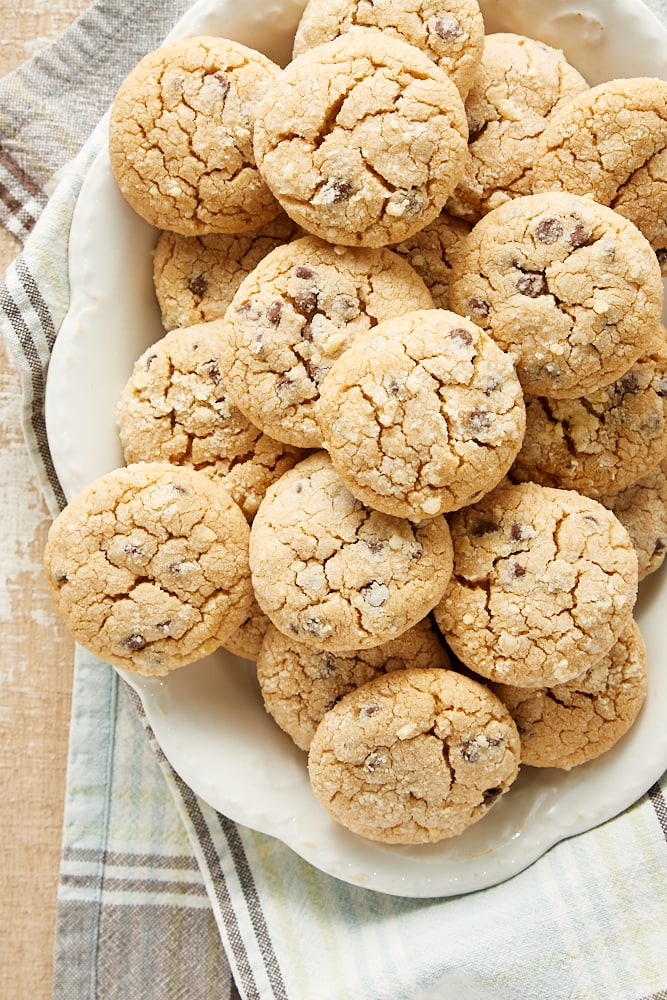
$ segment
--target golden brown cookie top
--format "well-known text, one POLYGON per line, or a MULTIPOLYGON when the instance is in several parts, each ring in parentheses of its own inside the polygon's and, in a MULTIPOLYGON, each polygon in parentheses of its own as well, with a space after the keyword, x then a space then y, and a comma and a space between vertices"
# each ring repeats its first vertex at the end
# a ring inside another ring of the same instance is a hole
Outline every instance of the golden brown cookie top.
POLYGON ((524 396, 512 361, 480 327, 453 312, 432 309, 412 311, 396 319, 386 320, 350 346, 334 363, 322 387, 317 411, 324 442, 336 471, 351 492, 367 505, 394 515, 417 519, 447 513, 473 501, 496 486, 507 472, 521 446, 525 424, 524 396))
POLYGON ((256 108, 263 95, 274 86, 280 68, 261 53, 233 41, 213 36, 199 36, 166 43, 139 62, 120 86, 112 108, 109 133, 109 148, 112 170, 124 197, 139 215, 158 228, 193 236, 213 232, 236 233, 253 229, 278 215, 279 207, 257 171, 252 144, 256 108))
POLYGON ((312 741, 309 756, 309 775, 315 795, 336 821, 362 836, 386 843, 433 843, 458 834, 483 817, 510 787, 518 774, 520 743, 515 724, 501 700, 481 684, 451 670, 415 668, 387 673, 346 694, 323 718, 312 741))
POLYGON ((454 83, 420 49, 374 29, 354 27, 338 38, 298 55, 285 69, 260 108, 255 129, 254 147, 256 160, 267 183, 288 214, 305 229, 331 242, 356 246, 384 246, 407 238, 437 217, 462 172, 466 152, 467 128, 463 104, 454 83))
POLYGON ((450 648, 469 668, 490 679, 520 686, 547 686, 570 680, 610 649, 631 616, 637 593, 638 574, 637 558, 627 532, 615 516, 599 502, 572 491, 549 488, 532 483, 514 485, 504 482, 479 502, 448 517, 454 546, 454 570, 448 588, 433 614, 450 648))
POLYGON ((244 619, 253 600, 248 558, 249 529, 244 516, 227 491, 200 472, 161 462, 136 463, 110 472, 90 485, 63 510, 51 526, 44 555, 45 569, 57 608, 75 639, 110 664, 148 675, 161 675, 212 652, 244 619))
POLYGON ((367 0, 309 0, 296 30, 293 52, 294 57, 314 46, 334 39, 354 26, 376 28, 383 32, 384 37, 395 36, 423 50, 435 63, 449 75, 464 99, 468 92, 477 72, 484 44, 484 24, 477 0, 389 0, 380 4, 367 0))
POLYGON ((413 522, 368 509, 352 496, 337 476, 326 453, 319 451, 298 464, 268 489, 251 527, 250 556, 253 584, 258 602, 277 628, 300 641, 332 651, 367 648, 394 639, 426 615, 442 596, 451 574, 451 538, 445 517, 413 522))

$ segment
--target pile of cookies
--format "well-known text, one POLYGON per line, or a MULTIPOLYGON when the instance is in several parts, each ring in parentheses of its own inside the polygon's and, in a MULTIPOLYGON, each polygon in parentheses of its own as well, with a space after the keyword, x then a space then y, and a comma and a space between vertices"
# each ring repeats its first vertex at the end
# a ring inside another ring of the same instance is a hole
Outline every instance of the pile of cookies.
POLYGON ((44 560, 56 603, 76 639, 115 666, 161 676, 220 647, 255 661, 265 708, 307 757, 312 790, 335 820, 362 836, 388 843, 427 843, 462 833, 509 790, 522 765, 570 769, 610 749, 635 721, 647 692, 646 651, 633 615, 639 580, 661 565, 667 540, 667 353, 661 266, 667 266, 667 82, 655 79, 617 80, 591 88, 559 51, 523 35, 486 34, 476 0, 309 1, 296 34, 293 59, 283 70, 252 48, 207 35, 169 43, 146 57, 122 84, 112 110, 109 144, 113 173, 128 204, 159 231, 153 277, 166 335, 138 357, 118 404, 118 427, 127 466, 107 474, 74 499, 52 525, 44 560))

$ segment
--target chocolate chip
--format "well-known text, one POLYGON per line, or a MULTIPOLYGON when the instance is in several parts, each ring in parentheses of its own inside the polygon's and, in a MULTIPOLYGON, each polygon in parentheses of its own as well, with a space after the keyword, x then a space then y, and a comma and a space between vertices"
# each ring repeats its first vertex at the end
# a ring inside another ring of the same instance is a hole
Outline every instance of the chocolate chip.
POLYGON ((639 378, 636 372, 631 370, 624 375, 617 383, 619 391, 624 394, 636 394, 640 389, 640 383, 639 378))
POLYGON ((192 278, 189 282, 188 287, 193 296, 200 301, 206 294, 208 290, 208 280, 205 274, 202 273, 192 278))
POLYGON ((657 395, 663 398, 667 395, 667 376, 663 375, 655 379, 653 385, 657 395))
POLYGON ((314 273, 311 268, 302 265, 298 265, 295 269, 295 276, 300 279, 310 279, 313 277, 314 273))
POLYGON ((434 26, 436 33, 443 40, 448 41, 458 37, 462 34, 463 30, 458 20, 454 17, 450 15, 443 15, 436 17, 434 26))
POLYGON ((483 317, 487 317, 490 312, 490 305, 487 301, 472 297, 468 300, 467 305, 469 311, 474 314, 483 317))
POLYGON ((167 634, 172 623, 171 619, 169 619, 155 624, 155 629, 164 634, 167 634))
POLYGON ((384 550, 384 542, 377 540, 371 540, 366 542, 368 548, 372 554, 378 554, 384 550))
POLYGON ((335 204, 343 202, 349 198, 353 191, 352 183, 342 178, 329 178, 312 201, 315 203, 323 205, 335 204))
POLYGON ((313 332, 312 327, 310 323, 306 323, 303 328, 301 332, 301 338, 308 342, 313 342, 313 332))
POLYGON ((517 290, 522 294, 531 298, 536 298, 548 292, 547 283, 543 273, 524 272, 517 280, 516 285, 517 290))
POLYGON ((477 762, 486 752, 489 748, 498 746, 501 742, 501 738, 491 738, 482 736, 465 742, 462 746, 461 751, 461 756, 468 762, 477 762))
POLYGON ((231 83, 228 76, 221 72, 219 72, 214 74, 214 77, 219 84, 222 91, 223 98, 226 96, 230 89, 231 83))
POLYGON ((473 338, 470 332, 463 328, 454 328, 449 332, 449 336, 452 341, 469 347, 473 342, 473 338))
POLYGON ((360 311, 358 298, 348 294, 340 293, 335 295, 332 304, 332 311, 339 316, 345 321, 351 320, 358 316, 360 311))
POLYGON ((485 790, 482 801, 482 805, 489 806, 495 802, 499 798, 503 791, 502 787, 495 787, 485 790))
POLYGON ((145 366, 146 370, 149 370, 153 361, 157 358, 157 354, 151 354, 146 358, 145 362, 145 366))
POLYGON ((654 546, 653 553, 655 555, 657 555, 664 551, 667 544, 663 538, 657 538, 654 546))
POLYGON ((174 492, 184 495, 188 495, 189 492, 187 488, 179 484, 172 484, 172 488, 174 492))
POLYGON ((168 567, 169 572, 170 572, 174 575, 180 575, 182 571, 182 564, 178 563, 171 563, 168 567))
POLYGON ((473 436, 486 434, 492 425, 492 419, 490 414, 485 410, 478 408, 470 413, 468 417, 468 425, 473 436))
POLYGON ((415 561, 421 559, 423 552, 423 546, 419 543, 415 542, 414 544, 410 546, 409 551, 410 558, 415 561))
POLYGON ((510 532, 511 539, 515 541, 520 541, 523 537, 523 530, 522 525, 517 522, 514 522, 511 527, 510 532))
POLYGON ((305 365, 306 374, 309 379, 317 385, 324 377, 327 373, 327 369, 321 366, 319 366, 308 360, 305 365))
POLYGON ((569 235, 569 242, 572 248, 575 249, 581 248, 590 245, 592 242, 592 236, 580 221, 576 223, 574 228, 569 235))
POLYGON ((147 643, 144 637, 139 633, 132 633, 123 640, 122 646, 130 652, 136 652, 144 649, 147 643))
POLYGON ((337 662, 335 656, 330 652, 325 652, 322 657, 319 664, 319 676, 322 678, 328 677, 337 670, 337 662))
POLYGON ((376 704, 370 704, 365 706, 361 709, 359 713, 361 717, 372 717, 379 713, 380 709, 380 706, 376 704))
POLYGON ((535 229, 535 236, 541 242, 547 244, 555 243, 563 234, 563 226, 558 218, 550 217, 540 221, 535 229))
POLYGON ((275 300, 269 307, 267 311, 267 318, 270 323, 275 326, 278 326, 280 321, 283 304, 281 300, 275 300))
POLYGON ((397 397, 400 394, 402 386, 400 382, 395 378, 391 378, 387 383, 386 387, 388 392, 392 395, 397 397))
POLYGON ((481 537, 499 530, 500 525, 497 523, 489 519, 482 519, 473 524, 471 530, 471 534, 475 537, 481 537))
POLYGON ((279 391, 286 389, 293 386, 295 382, 293 378, 287 375, 281 375, 276 381, 276 390, 279 391))
POLYGON ((207 362, 207 369, 209 378, 213 381, 215 385, 219 385, 222 380, 221 374, 218 362, 212 359, 207 362))
POLYGON ((309 291, 296 292, 293 299, 295 307, 299 310, 306 313, 310 313, 314 312, 317 306, 318 298, 317 292, 309 290, 309 291))
POLYGON ((128 543, 124 546, 123 550, 126 554, 131 555, 136 555, 140 556, 144 555, 143 549, 139 546, 128 543))
POLYGON ((515 562, 512 569, 513 578, 517 579, 522 578, 526 573, 526 569, 523 565, 515 562))
POLYGON ((333 200, 334 203, 338 203, 348 199, 352 192, 352 186, 350 182, 342 179, 337 179, 330 185, 334 193, 333 200))
POLYGON ((365 771, 371 773, 385 767, 387 763, 387 759, 386 755, 376 751, 373 751, 367 755, 364 761, 363 767, 365 771))

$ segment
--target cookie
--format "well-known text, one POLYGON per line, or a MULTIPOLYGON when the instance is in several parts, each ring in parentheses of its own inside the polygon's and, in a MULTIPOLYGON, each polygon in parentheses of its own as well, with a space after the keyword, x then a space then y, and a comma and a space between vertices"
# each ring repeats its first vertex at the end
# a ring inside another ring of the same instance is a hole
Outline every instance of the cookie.
POLYGON ((277 216, 280 208, 257 170, 252 144, 256 107, 265 94, 273 90, 281 69, 261 53, 230 40, 211 36, 196 36, 168 43, 143 58, 121 84, 112 107, 109 129, 109 151, 112 170, 123 197, 140 216, 155 227, 188 235, 211 233, 236 233, 252 230, 277 216))
POLYGON ((429 620, 424 619, 395 639, 370 649, 341 651, 334 653, 295 641, 272 626, 267 629, 257 660, 257 674, 265 708, 280 727, 302 750, 308 750, 315 732, 325 713, 337 703, 343 695, 381 674, 408 667, 449 668, 450 662, 446 652, 429 620))
POLYGON ((554 116, 542 133, 536 155, 533 176, 534 190, 566 190, 591 197, 630 219, 644 234, 660 258, 663 267, 667 268, 667 80, 639 77, 610 80, 600 84, 577 96, 554 116))
POLYGON ((303 451, 277 441, 253 425, 229 398, 223 373, 221 344, 224 334, 216 322, 172 330, 145 351, 137 361, 120 397, 117 410, 119 433, 126 463, 159 460, 192 467, 222 480, 250 521, 268 485, 304 457, 303 451))
POLYGON ((248 560, 249 529, 244 516, 227 491, 200 472, 160 462, 134 464, 108 473, 83 490, 54 521, 50 529, 44 554, 45 571, 57 609, 75 640, 110 664, 143 674, 160 676, 212 652, 235 630, 248 613, 253 598, 248 560))
POLYGON ((301 230, 283 213, 260 228, 241 234, 207 234, 200 236, 188 236, 164 230, 159 236, 153 258, 153 276, 156 295, 160 309, 162 323, 166 330, 189 326, 222 318, 240 283, 270 251, 294 238, 301 230))
POLYGON ((380 29, 385 37, 397 37, 421 49, 453 80, 463 99, 467 94, 478 70, 484 43, 484 24, 477 0, 448 0, 444 3, 434 0, 392 0, 379 4, 365 0, 309 0, 297 27, 293 50, 294 57, 316 45, 333 40, 354 26, 380 29))
POLYGON ((377 247, 405 240, 436 218, 460 178, 467 149, 467 128, 462 98, 447 74, 416 47, 372 28, 354 27, 339 37, 300 54, 286 68, 259 110, 254 135, 255 159, 270 189, 286 211, 302 228, 334 244, 377 247))
POLYGON ((454 215, 474 223, 493 208, 513 197, 531 193, 531 170, 534 165, 538 138, 552 117, 573 97, 588 89, 588 85, 579 72, 570 65, 562 52, 537 40, 513 33, 491 33, 486 36, 480 66, 465 104, 469 133, 468 155, 462 177, 447 203, 447 210, 454 215))
POLYGON ((637 593, 637 558, 627 531, 613 514, 599 502, 577 493, 528 483, 515 485, 503 483, 479 502, 448 517, 455 551, 453 576, 442 600, 434 609, 434 617, 452 651, 470 669, 491 680, 518 686, 542 687, 570 681, 610 650, 631 616, 637 593))
POLYGON ((597 497, 622 491, 653 469, 667 454, 667 343, 663 337, 653 351, 641 358, 619 379, 609 386, 577 399, 526 398, 526 431, 521 449, 509 474, 513 480, 538 482, 543 485, 577 490, 589 496, 597 497))
POLYGON ((321 448, 322 439, 316 413, 320 387, 335 359, 358 337, 382 320, 416 308, 431 308, 433 299, 421 279, 405 260, 388 249, 334 247, 310 235, 270 252, 240 285, 224 317, 227 346, 225 365, 227 385, 238 406, 252 422, 276 438, 300 447, 321 448))
POLYGON ((563 192, 551 192, 515 198, 489 213, 473 227, 451 272, 450 307, 480 325, 514 358, 524 390, 529 394, 560 398, 581 397, 617 380, 639 359, 660 321, 664 291, 656 256, 639 230, 616 212, 589 199, 563 192))
POLYGON ((323 718, 312 741, 308 759, 309 778, 315 796, 336 822, 367 838, 389 844, 430 844, 459 834, 481 819, 511 786, 518 773, 520 744, 517 728, 500 699, 480 683, 450 670, 426 669, 401 670, 381 676, 346 694, 323 718))
POLYGON ((465 239, 471 230, 471 225, 443 211, 434 221, 408 239, 392 246, 392 250, 404 257, 423 280, 432 296, 434 307, 445 309, 449 309, 449 282, 453 262, 461 251, 465 239))
POLYGON ((517 688, 494 684, 493 689, 506 705, 517 725, 521 741, 521 764, 537 767, 552 767, 569 770, 605 753, 625 735, 634 723, 645 700, 647 689, 646 649, 638 625, 631 620, 607 655, 570 682, 547 688, 517 688))
POLYGON ((221 644, 224 649, 241 658, 254 661, 258 658, 266 632, 270 625, 269 619, 261 610, 254 598, 252 605, 247 617, 232 634, 221 644))
POLYGON ((497 485, 508 471, 521 446, 525 424, 524 397, 512 361, 479 326, 454 313, 436 309, 412 311, 395 320, 386 320, 350 346, 334 363, 320 390, 318 414, 324 442, 336 471, 351 493, 367 505, 395 516, 419 519, 449 512, 474 501, 497 485))
POLYGON ((425 617, 442 596, 451 575, 452 559, 450 531, 444 516, 414 523, 366 508, 343 486, 325 452, 317 452, 298 464, 268 489, 251 526, 250 560, 254 592, 260 606, 279 630, 296 640, 331 651, 368 648, 392 640, 425 617))
POLYGON ((624 526, 628 532, 638 557, 639 573, 640 580, 659 569, 663 564, 667 550, 667 459, 663 459, 659 465, 633 484, 612 495, 604 495, 599 498, 600 502, 610 509, 624 526))

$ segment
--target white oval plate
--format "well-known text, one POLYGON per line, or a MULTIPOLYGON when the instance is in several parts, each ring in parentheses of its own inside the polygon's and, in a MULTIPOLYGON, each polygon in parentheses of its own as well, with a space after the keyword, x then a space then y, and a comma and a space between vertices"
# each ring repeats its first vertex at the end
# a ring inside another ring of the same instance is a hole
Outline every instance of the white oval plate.
MULTIPOLYGON (((203 800, 235 821, 278 838, 317 868, 354 884, 397 895, 427 897, 455 895, 496 884, 528 866, 558 840, 592 828, 622 811, 645 793, 667 768, 667 671, 663 665, 665 575, 659 572, 643 583, 636 613, 649 650, 650 695, 632 731, 604 756, 570 772, 524 768, 514 786, 483 820, 460 836, 433 846, 388 847, 358 838, 333 822, 313 797, 307 777, 304 755, 264 712, 252 663, 221 652, 158 680, 121 672, 140 696, 159 743, 175 770, 203 800)), ((152 286, 152 252, 157 234, 124 203, 113 180, 105 148, 88 174, 77 203, 70 243, 71 306, 56 340, 48 376, 46 410, 50 446, 58 475, 69 500, 101 474, 124 464, 115 426, 116 401, 138 355, 163 334, 152 286)), ((561 48, 592 84, 617 76, 667 76, 667 31, 642 3, 631 0, 593 0, 579 5, 557 0, 481 0, 487 31, 507 30, 530 35, 561 48)), ((220 34, 260 49, 282 64, 289 59, 291 39, 303 5, 302 0, 254 0, 246 5, 224 0, 201 0, 169 35, 220 34)))

